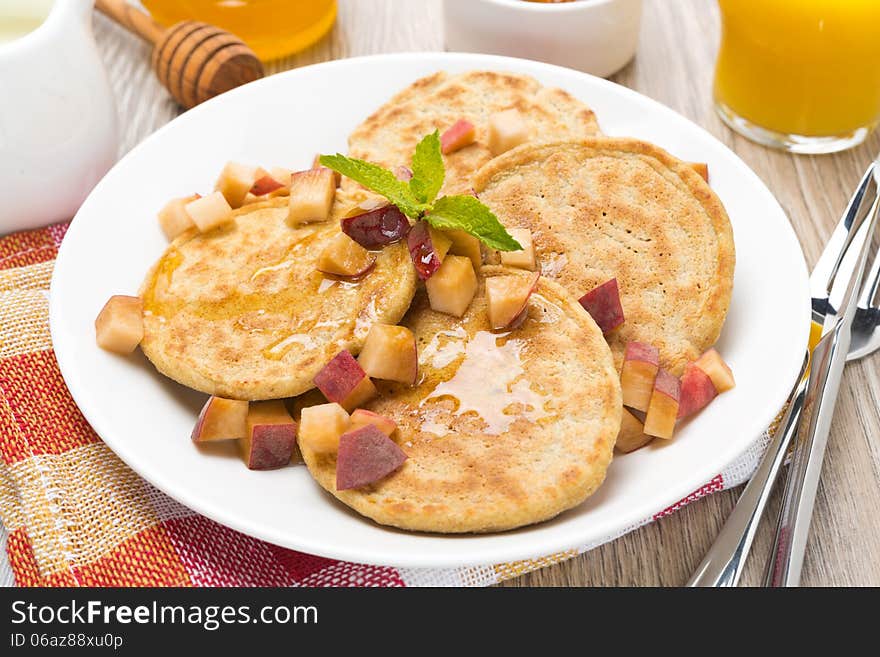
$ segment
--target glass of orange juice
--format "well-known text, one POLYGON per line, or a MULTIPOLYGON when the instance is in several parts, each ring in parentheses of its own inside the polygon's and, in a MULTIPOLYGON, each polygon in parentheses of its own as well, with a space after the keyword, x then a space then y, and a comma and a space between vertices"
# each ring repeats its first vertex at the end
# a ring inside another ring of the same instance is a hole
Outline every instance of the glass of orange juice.
POLYGON ((862 142, 880 120, 880 0, 719 0, 722 18, 722 34, 715 75, 714 92, 716 106, 723 120, 736 131, 760 143, 797 153, 826 153, 842 150, 862 142))
POLYGON ((337 0, 142 0, 154 19, 167 26, 183 20, 197 20, 215 25, 233 33, 247 43, 262 60, 266 61, 294 53, 311 45, 329 31, 335 21, 337 10, 337 0))

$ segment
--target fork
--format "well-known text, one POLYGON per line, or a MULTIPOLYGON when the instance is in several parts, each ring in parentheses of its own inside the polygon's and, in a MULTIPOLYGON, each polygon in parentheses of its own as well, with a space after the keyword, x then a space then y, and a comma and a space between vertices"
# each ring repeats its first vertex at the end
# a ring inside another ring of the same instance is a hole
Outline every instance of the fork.
MULTIPOLYGON (((765 455, 712 546, 687 584, 691 586, 736 586, 740 577, 760 520, 799 424, 805 401, 809 355, 807 350, 801 371, 791 392, 787 409, 767 449, 765 455)), ((813 298, 813 321, 821 325, 824 317, 831 309, 827 307, 827 299, 838 270, 849 255, 849 248, 867 214, 863 210, 865 197, 871 189, 875 197, 879 193, 874 178, 874 162, 865 173, 842 218, 831 237, 811 276, 811 291, 813 298)), ((847 355, 847 362, 865 357, 880 348, 880 300, 877 295, 880 284, 880 252, 878 252, 863 285, 853 326, 852 340, 847 355)))

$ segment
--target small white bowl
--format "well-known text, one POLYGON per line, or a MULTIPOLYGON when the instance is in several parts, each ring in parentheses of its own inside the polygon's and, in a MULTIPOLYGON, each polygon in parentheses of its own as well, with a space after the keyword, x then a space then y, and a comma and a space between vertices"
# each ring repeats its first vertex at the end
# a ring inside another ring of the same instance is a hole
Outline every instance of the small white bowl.
POLYGON ((576 0, 558 3, 542 3, 525 0, 444 0, 445 39, 448 50, 506 55, 542 61, 573 68, 603 77, 613 74, 629 62, 636 52, 642 9, 642 0, 576 0))

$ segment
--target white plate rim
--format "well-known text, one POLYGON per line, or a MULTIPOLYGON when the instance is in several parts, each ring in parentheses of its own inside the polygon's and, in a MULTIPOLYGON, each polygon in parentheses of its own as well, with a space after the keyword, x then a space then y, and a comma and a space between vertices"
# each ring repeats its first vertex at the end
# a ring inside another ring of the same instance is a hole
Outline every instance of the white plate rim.
MULTIPOLYGON (((161 472, 145 472, 138 468, 137 459, 122 441, 115 439, 98 408, 80 403, 87 395, 80 376, 72 366, 63 334, 58 329, 63 306, 57 293, 63 272, 67 271, 71 240, 65 239, 59 249, 50 286, 49 315, 52 342, 60 370, 72 396, 89 424, 115 454, 144 479, 190 509, 235 530, 277 545, 330 558, 367 564, 413 568, 438 568, 488 565, 546 556, 579 548, 593 539, 615 537, 682 500, 706 484, 706 473, 720 473, 749 447, 749 443, 735 443, 716 453, 716 458, 707 464, 705 470, 671 484, 665 495, 656 497, 634 508, 609 531, 534 541, 527 547, 517 546, 516 541, 508 541, 504 547, 479 548, 463 553, 443 555, 415 550, 407 554, 390 557, 387 553, 364 546, 328 545, 301 535, 292 536, 229 514, 205 501, 178 490, 174 482, 165 480, 161 472)), ((290 70, 230 91, 195 108, 158 129, 124 156, 95 188, 82 207, 87 207, 92 197, 101 193, 107 177, 137 155, 148 144, 160 138, 180 120, 190 120, 230 97, 249 93, 264 84, 277 82, 277 77, 294 78, 304 69, 330 69, 380 61, 436 61, 437 70, 449 63, 473 62, 473 68, 495 68, 535 74, 544 69, 568 76, 590 78, 590 84, 613 87, 615 92, 636 102, 650 106, 651 110, 685 122, 726 153, 744 178, 773 197, 764 183, 733 151, 704 129, 663 104, 626 87, 570 69, 540 62, 493 55, 434 52, 407 52, 373 55, 330 61, 290 70)), ((806 263, 797 238, 782 208, 774 198, 779 215, 785 217, 790 239, 788 251, 781 254, 794 265, 799 263, 803 310, 803 332, 792 344, 806 346, 809 330, 809 293, 806 263)), ((739 431, 756 439, 772 421, 786 399, 789 388, 788 383, 778 389, 762 415, 752 415, 739 431)), ((793 381, 801 362, 800 356, 790 359, 788 370, 777 374, 784 381, 793 381)), ((76 235, 81 208, 70 225, 67 233, 76 235)), ((460 537, 448 537, 453 542, 460 537)))

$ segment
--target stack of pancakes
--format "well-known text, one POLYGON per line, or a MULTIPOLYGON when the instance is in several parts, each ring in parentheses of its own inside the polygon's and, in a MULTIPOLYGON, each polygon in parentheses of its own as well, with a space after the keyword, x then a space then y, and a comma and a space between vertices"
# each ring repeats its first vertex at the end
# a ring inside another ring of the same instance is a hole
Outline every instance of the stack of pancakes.
POLYGON ((545 88, 526 76, 480 71, 454 75, 438 73, 415 82, 374 113, 350 135, 350 155, 392 168, 407 164, 418 140, 463 118, 477 126, 477 143, 446 156, 445 194, 474 190, 508 228, 530 228, 542 277, 522 326, 510 332, 491 332, 482 281, 489 276, 526 274, 487 264, 480 272, 480 288, 463 319, 432 311, 402 242, 382 249, 374 271, 357 284, 326 280, 314 267, 323 246, 339 232, 339 218, 363 197, 363 191, 346 179, 339 190, 330 222, 292 229, 286 225, 286 198, 243 207, 229 228, 205 234, 187 233, 173 241, 142 287, 146 312, 143 350, 163 374, 205 393, 240 399, 290 398, 294 410, 325 400, 311 388, 314 375, 342 348, 357 354, 373 322, 405 324, 417 335, 421 379, 415 387, 377 381, 381 394, 366 407, 397 422, 394 438, 409 458, 397 473, 367 488, 335 490, 335 456, 302 451, 314 480, 350 507, 380 523, 413 530, 444 532, 494 532, 545 520, 584 501, 603 481, 620 425, 622 405, 618 374, 626 341, 639 340, 659 347, 663 366, 675 374, 717 340, 730 302, 735 257, 731 228, 723 206, 705 181, 689 166, 648 142, 601 136, 592 110, 562 90, 545 88), (618 279, 626 323, 605 337, 576 299, 613 276, 618 279), (488 116, 514 106, 530 126, 531 141, 493 159, 487 147, 488 116))

